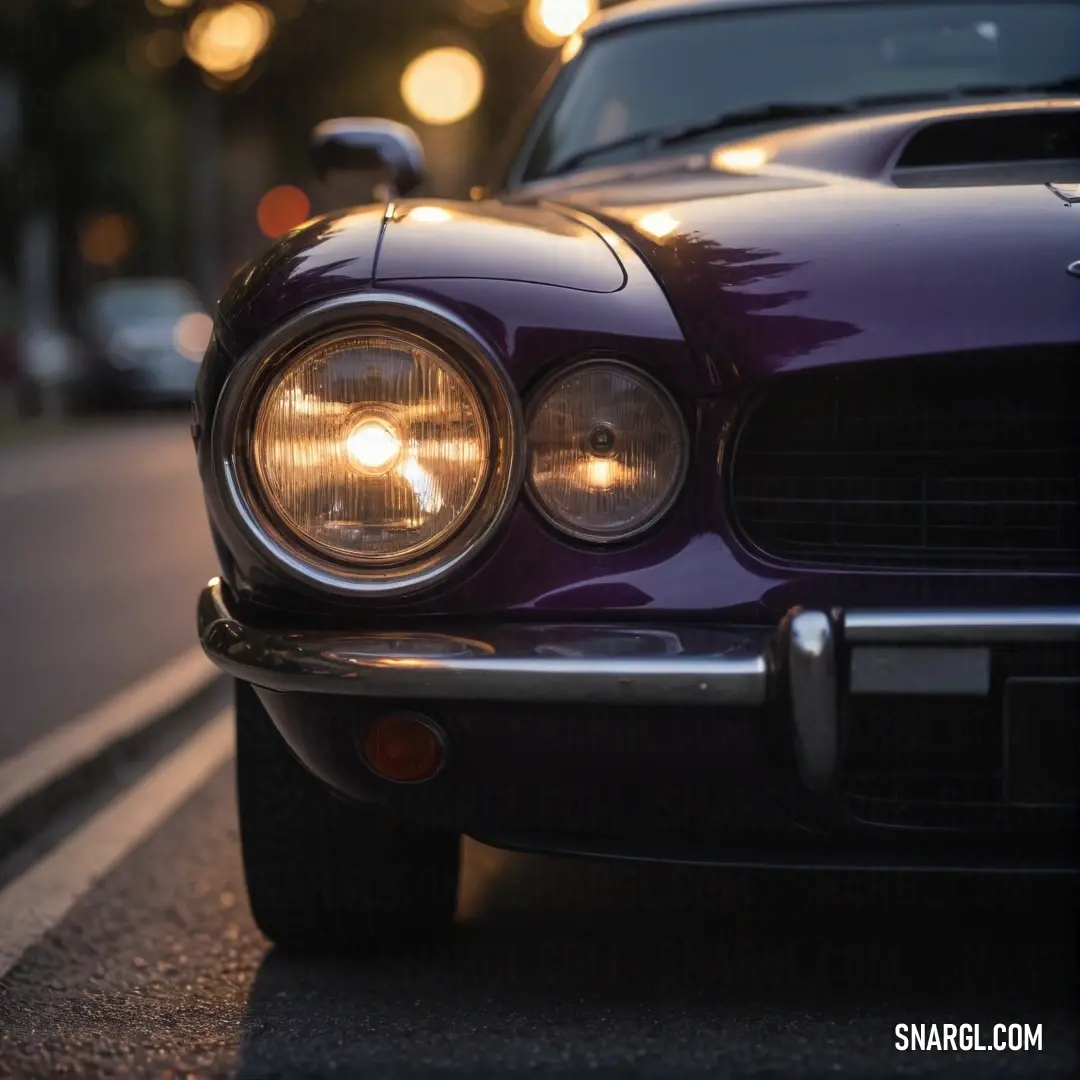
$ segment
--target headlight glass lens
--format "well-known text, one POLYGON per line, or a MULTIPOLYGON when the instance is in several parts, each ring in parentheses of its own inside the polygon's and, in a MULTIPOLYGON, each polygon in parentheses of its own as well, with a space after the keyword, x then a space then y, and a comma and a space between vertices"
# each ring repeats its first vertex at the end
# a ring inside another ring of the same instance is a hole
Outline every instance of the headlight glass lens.
POLYGON ((552 382, 531 410, 528 430, 530 490, 539 508, 559 528, 576 537, 602 542, 620 540, 648 528, 670 507, 684 477, 687 451, 685 429, 676 405, 665 391, 645 375, 619 362, 597 361, 581 365, 552 382))
POLYGON ((491 470, 491 436, 485 410, 470 380, 437 348, 411 335, 383 330, 342 336, 315 346, 288 365, 270 385, 255 414, 252 450, 254 469, 267 507, 289 532, 318 551, 357 566, 397 565, 414 559, 445 542, 461 526, 480 497, 491 470))

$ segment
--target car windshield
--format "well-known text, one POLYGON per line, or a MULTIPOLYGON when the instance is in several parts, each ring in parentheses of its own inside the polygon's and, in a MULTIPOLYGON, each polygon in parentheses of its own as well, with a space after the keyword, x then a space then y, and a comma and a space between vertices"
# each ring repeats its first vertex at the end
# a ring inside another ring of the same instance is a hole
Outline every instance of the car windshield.
POLYGON ((1073 0, 1018 0, 980 3, 954 2, 842 4, 716 12, 618 28, 590 43, 563 71, 525 149, 516 179, 527 182, 583 166, 615 164, 657 152, 675 142, 685 146, 687 129, 699 129, 699 136, 744 125, 789 123, 822 107, 821 115, 891 102, 930 100, 956 93, 1002 93, 1013 87, 1059 86, 1066 90, 1080 74, 1080 5, 1073 0))

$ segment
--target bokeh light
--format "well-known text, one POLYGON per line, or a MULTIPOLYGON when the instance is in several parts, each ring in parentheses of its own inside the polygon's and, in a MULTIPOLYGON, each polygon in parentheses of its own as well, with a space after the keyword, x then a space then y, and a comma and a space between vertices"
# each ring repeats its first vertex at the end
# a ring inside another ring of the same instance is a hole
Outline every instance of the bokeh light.
POLYGON ((195 311, 182 316, 176 323, 173 329, 173 343, 179 353, 194 362, 201 361, 209 346, 213 331, 213 319, 209 314, 195 311))
POLYGON ((524 15, 524 25, 529 36, 540 45, 555 46, 570 38, 589 17, 595 13, 598 7, 597 0, 528 0, 524 15))
POLYGON ((485 79, 483 68, 476 56, 468 50, 457 47, 442 47, 427 51, 416 58, 406 67, 401 80, 401 95, 410 112, 423 123, 434 125, 445 125, 460 121, 475 111, 482 97, 485 79))
POLYGON ((274 19, 269 10, 259 3, 244 0, 222 7, 205 10, 198 15, 190 26, 185 39, 185 48, 190 59, 210 75, 226 81, 241 77, 266 46, 274 30, 274 19))
POLYGON ((311 205, 308 196, 299 188, 289 185, 280 185, 271 189, 264 194, 258 205, 257 212, 257 219, 260 230, 267 238, 276 239, 284 235, 308 219, 311 212, 311 205))
POLYGON ((155 14, 162 13, 166 14, 190 7, 195 0, 147 0, 147 6, 150 11, 155 14))
POLYGON ((100 266, 110 266, 122 260, 133 250, 136 237, 136 230, 130 219, 120 213, 107 213, 90 220, 82 229, 79 243, 81 256, 87 263, 100 266))

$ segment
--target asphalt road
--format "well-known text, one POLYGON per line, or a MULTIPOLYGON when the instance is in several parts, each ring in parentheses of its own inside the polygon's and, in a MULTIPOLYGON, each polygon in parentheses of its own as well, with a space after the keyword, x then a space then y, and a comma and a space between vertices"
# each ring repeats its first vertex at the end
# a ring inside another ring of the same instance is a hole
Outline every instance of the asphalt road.
POLYGON ((198 590, 216 569, 185 411, 170 414, 132 417, 85 427, 42 441, 4 447, 0 452, 0 680, 5 702, 0 714, 0 759, 13 755, 58 725, 95 706, 196 643, 194 610, 198 590))
POLYGON ((936 878, 869 884, 847 875, 815 879, 543 858, 504 853, 467 842, 457 930, 447 944, 417 955, 299 960, 273 951, 253 926, 246 904, 234 814, 231 764, 218 761, 205 783, 73 907, 0 982, 0 1076, 311 1077, 493 1076, 523 1069, 533 1075, 696 1077, 783 1075, 1070 1076, 1078 1065, 1075 1001, 1076 927, 1067 889, 936 878), (894 1025, 932 1022, 1041 1024, 1041 1052, 897 1052, 894 1025))

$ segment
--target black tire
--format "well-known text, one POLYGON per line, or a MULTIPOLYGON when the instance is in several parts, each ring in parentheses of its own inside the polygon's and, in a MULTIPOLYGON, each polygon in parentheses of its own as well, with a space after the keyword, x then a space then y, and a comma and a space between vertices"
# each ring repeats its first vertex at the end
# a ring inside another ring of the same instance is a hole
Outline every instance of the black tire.
POLYGON ((450 927, 455 910, 461 840, 457 834, 413 827, 392 819, 381 805, 349 803, 330 792, 296 760, 249 685, 236 682, 238 804, 244 867, 251 908, 259 929, 282 949, 306 951, 383 949, 429 942, 450 927))

